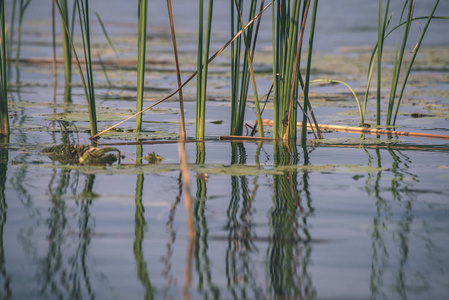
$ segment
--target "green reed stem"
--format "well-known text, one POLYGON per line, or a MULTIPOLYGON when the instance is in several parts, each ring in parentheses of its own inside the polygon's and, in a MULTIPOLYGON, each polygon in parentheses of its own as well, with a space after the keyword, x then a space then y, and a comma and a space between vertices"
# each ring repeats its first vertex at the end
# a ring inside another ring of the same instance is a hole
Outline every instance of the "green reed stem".
MULTIPOLYGON (((91 135, 96 137, 96 133, 92 135, 92 132, 96 132, 97 127, 96 120, 96 113, 94 117, 92 110, 92 107, 90 99, 89 89, 84 76, 81 65, 69 30, 68 24, 67 24, 62 17, 62 22, 64 27, 64 31, 67 33, 78 68, 80 75, 84 91, 89 112, 90 125, 91 129, 91 135)), ((63 13, 62 8, 58 0, 54 0, 57 6, 61 17, 63 13)), ((95 102, 93 106, 95 109, 95 102)), ((78 2, 73 2, 76 4, 78 2)), ((84 37, 83 42, 84 44, 84 37)), ((87 64, 87 58, 86 61, 87 64)))
MULTIPOLYGON (((260 107, 259 100, 255 78, 251 55, 250 50, 250 48, 248 40, 244 30, 243 29, 242 33, 245 44, 246 51, 247 57, 247 61, 249 66, 250 76, 252 84, 255 103, 256 115, 258 125, 259 129, 259 135, 260 137, 264 137, 263 127, 260 107)), ((237 9, 242 29, 244 26, 243 20, 240 8, 237 2, 237 0, 235 0, 235 2, 237 9)), ((246 80, 241 82, 243 83, 241 84, 246 84, 246 80)), ((238 120, 242 122, 244 121, 242 120, 238 120)))
POLYGON ((20 78, 19 71, 19 61, 21 49, 21 38, 22 30, 23 18, 26 10, 31 1, 32 0, 26 0, 28 1, 21 0, 20 3, 19 15, 18 34, 17 46, 16 51, 16 55, 15 66, 17 74, 16 75, 16 83, 18 83, 20 78))
POLYGON ((6 20, 5 5, 4 1, 0 1, 0 23, 1 27, 0 38, 1 47, 0 56, 0 133, 8 137, 10 133, 9 123, 8 110, 8 98, 7 100, 8 92, 7 76, 6 48, 7 41, 6 32, 6 20))
POLYGON ((390 125, 395 98, 399 79, 402 64, 406 46, 412 20, 413 16, 413 12, 414 2, 413 0, 408 0, 404 2, 404 7, 401 14, 401 21, 408 2, 408 13, 406 21, 406 25, 404 30, 402 42, 400 50, 398 54, 398 45, 399 39, 397 39, 395 53, 395 59, 394 64, 393 75, 392 79, 389 99, 387 113, 386 125, 390 125))
POLYGON ((205 119, 206 97, 207 84, 208 64, 208 59, 210 47, 210 41, 212 20, 213 4, 213 0, 209 0, 208 5, 206 32, 204 50, 203 54, 203 13, 204 5, 203 0, 200 0, 199 7, 199 25, 198 48, 198 67, 197 98, 196 133, 196 140, 203 140, 205 135, 205 119), (203 58, 203 64, 200 63, 203 58))
POLYGON ((89 0, 77 0, 77 4, 80 23, 83 45, 85 60, 87 81, 88 93, 88 109, 90 122, 91 132, 92 137, 97 133, 97 123, 96 114, 95 95, 93 79, 91 51, 90 37, 89 6, 89 0))
MULTIPOLYGON (((261 19, 259 18, 256 27, 255 33, 253 39, 253 24, 247 28, 244 54, 250 50, 245 47, 252 47, 251 54, 249 55, 244 55, 243 66, 241 67, 241 60, 242 38, 240 36, 232 46, 231 51, 231 112, 231 135, 242 135, 243 129, 246 105, 249 83, 249 59, 252 62, 254 54, 257 37, 257 33, 261 19)), ((243 1, 239 0, 238 3, 231 1, 231 34, 234 34, 234 26, 239 31, 242 27, 240 20, 239 9, 242 7, 243 1), (237 20, 234 21, 235 12, 237 12, 237 20)), ((249 15, 249 21, 255 17, 257 0, 252 0, 250 4, 249 15)), ((264 1, 262 1, 260 11, 263 10, 264 1)))
POLYGON ((61 15, 62 23, 62 38, 64 61, 64 69, 65 83, 64 98, 66 102, 70 102, 71 98, 71 92, 72 70, 72 49, 69 36, 72 33, 67 32, 64 27, 64 23, 68 25, 69 23, 68 5, 67 0, 60 0, 60 3, 62 11, 61 15))
MULTIPOLYGON (((104 35, 109 45, 113 51, 116 58, 118 62, 118 66, 120 75, 121 84, 122 88, 124 85, 124 81, 122 67, 116 50, 114 45, 112 41, 100 16, 98 13, 94 12, 99 22, 102 29, 104 35)), ((106 72, 104 69, 105 75, 107 78, 106 72)), ((111 82, 108 81, 108 82, 111 87, 111 82)))
POLYGON ((393 121, 393 125, 395 125, 396 120, 400 105, 408 78, 411 72, 411 69, 415 60, 416 56, 421 45, 422 41, 434 14, 437 7, 439 3, 439 0, 436 0, 436 1, 432 10, 422 31, 418 42, 415 48, 405 76, 404 80, 398 100, 395 112, 393 121))
MULTIPOLYGON (((316 19, 318 0, 315 0, 313 5, 311 22, 310 27, 308 54, 304 86, 304 99, 303 108, 306 115, 309 105, 309 89, 312 58, 313 42, 314 38, 314 34, 316 19)), ((306 116, 303 116, 302 127, 301 141, 302 145, 305 145, 307 141, 307 120, 306 116)))
MULTIPOLYGON (((137 87, 137 92, 136 111, 140 112, 143 108, 144 82, 145 78, 145 63, 146 41, 147 13, 148 11, 148 0, 139 0, 138 7, 138 54, 137 87)), ((142 116, 140 113, 136 118, 136 131, 142 131, 142 116)))
POLYGON ((177 78, 178 88, 180 88, 179 91, 178 96, 179 94, 180 109, 181 129, 181 137, 183 140, 186 138, 185 121, 184 112, 183 95, 181 86, 182 84, 179 63, 177 46, 176 37, 173 16, 171 0, 167 0, 167 6, 170 22, 171 33, 174 53, 177 78))

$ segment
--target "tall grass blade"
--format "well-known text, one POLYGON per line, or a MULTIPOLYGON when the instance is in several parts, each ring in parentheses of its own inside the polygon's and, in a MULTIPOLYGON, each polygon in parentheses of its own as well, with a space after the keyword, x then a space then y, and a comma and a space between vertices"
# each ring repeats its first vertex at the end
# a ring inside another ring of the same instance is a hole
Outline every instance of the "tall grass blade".
POLYGON ((19 18, 18 31, 18 35, 16 53, 15 67, 16 69, 16 83, 18 83, 20 79, 19 65, 19 61, 21 49, 21 40, 22 30, 23 20, 25 13, 26 10, 31 1, 32 0, 28 0, 25 2, 24 0, 20 0, 19 18))
POLYGON ((399 37, 397 40, 396 45, 394 66, 389 99, 387 113, 386 125, 390 125, 391 121, 392 113, 400 74, 402 64, 406 46, 412 20, 413 16, 414 0, 405 1, 400 20, 401 20, 408 3, 408 13, 405 27, 400 51, 398 53, 398 49, 399 37))
POLYGON ((56 54, 56 30, 55 25, 56 27, 55 20, 55 0, 52 0, 52 52, 53 60, 52 64, 53 80, 53 99, 55 103, 56 101, 57 81, 57 75, 56 54))
POLYGON ((90 37, 89 7, 89 0, 76 0, 77 2, 78 11, 84 51, 86 70, 88 93, 88 106, 90 123, 91 133, 92 136, 96 134, 97 132, 96 107, 95 102, 95 95, 93 79, 91 50, 90 37))
POLYGON ((210 41, 212 22, 213 0, 209 0, 208 4, 208 8, 206 29, 204 45, 204 54, 203 51, 203 15, 204 5, 203 0, 200 0, 199 7, 199 25, 198 48, 198 72, 197 97, 197 107, 196 130, 196 140, 203 140, 205 135, 205 117, 206 95, 207 86, 208 64, 208 59, 210 47, 210 41), (203 63, 201 66, 201 59, 200 54, 205 57, 203 59, 203 63))
MULTIPOLYGON (((86 82, 78 56, 71 36, 67 22, 66 24, 64 20, 62 17, 63 28, 64 26, 64 31, 68 34, 68 38, 77 64, 81 79, 83 87, 88 108, 89 112, 90 125, 92 138, 96 136, 96 133, 92 133, 97 131, 96 128, 97 128, 96 119, 96 113, 94 117, 91 110, 92 106, 90 101, 90 97, 88 85, 86 82)), ((61 6, 58 0, 55 0, 55 2, 61 15, 63 14, 61 6)), ((93 106, 95 107, 95 103, 93 106)), ((87 59, 86 62, 87 64, 87 59)))
MULTIPOLYGON (((304 86, 304 99, 303 108, 306 114, 308 110, 309 104, 309 89, 311 69, 314 35, 316 20, 317 10, 318 4, 318 0, 315 0, 313 5, 311 22, 310 27, 309 43, 308 50, 308 54, 304 86)), ((306 145, 307 139, 307 120, 306 116, 303 116, 303 125, 301 137, 301 141, 302 145, 306 145)))
MULTIPOLYGON (((137 112, 142 111, 143 107, 144 81, 145 79, 145 63, 146 41, 146 32, 147 20, 148 4, 148 0, 139 0, 138 5, 138 59, 137 82, 137 93, 136 110, 137 112)), ((136 118, 136 131, 141 131, 142 127, 142 116, 140 113, 136 118)))
MULTIPOLYGON (((258 94, 257 89, 255 78, 250 50, 249 42, 244 29, 242 33, 245 45, 247 58, 246 61, 248 62, 249 70, 249 74, 252 84, 255 103, 256 114, 259 131, 259 136, 262 137, 264 136, 262 120, 258 94)), ((235 1, 241 25, 242 28, 244 25, 240 8, 236 0, 235 1)), ((242 84, 246 84, 246 80, 243 82, 242 80, 242 84)), ((243 122, 243 119, 238 121, 243 122)), ((244 109, 242 108, 239 110, 241 111, 244 109)), ((243 97, 246 98, 246 95, 243 97)))
POLYGON ((414 49, 413 54, 406 73, 405 74, 404 82, 403 82, 401 90, 396 107, 393 121, 393 125, 395 125, 396 120, 398 113, 400 105, 408 78, 411 72, 411 70, 417 54, 421 45, 422 41, 431 21, 437 7, 439 3, 439 0, 436 0, 436 1, 432 10, 422 31, 418 42, 414 49))
MULTIPOLYGON (((104 35, 109 45, 113 51, 116 58, 117 58, 119 71, 120 75, 121 82, 122 88, 124 85, 124 81, 122 67, 116 50, 114 45, 112 41, 100 16, 97 12, 94 12, 99 22, 102 29, 104 35)), ((109 85, 111 85, 111 84, 108 80, 109 85)))
MULTIPOLYGON (((252 55, 247 55, 248 49, 251 45, 255 46, 256 40, 252 41, 253 31, 253 24, 247 28, 245 41, 242 45, 242 36, 239 37, 232 47, 235 53, 232 59, 231 70, 232 74, 231 85, 231 134, 236 135, 242 135, 249 82, 249 64, 248 59, 252 60, 252 55), (243 65, 241 64, 242 46, 244 46, 243 59, 243 65)), ((232 20, 231 27, 231 34, 234 34, 234 27, 238 30, 242 28, 241 15, 241 8, 244 0, 237 1, 230 1, 234 3, 231 7, 232 20), (234 21, 236 13, 238 18, 234 21)), ((249 19, 254 18, 257 0, 252 0, 250 4, 249 13, 249 19)))
POLYGON ((177 80, 179 91, 178 95, 179 95, 180 108, 181 130, 181 137, 183 140, 186 138, 185 123, 184 110, 183 97, 182 88, 180 88, 182 84, 179 63, 177 46, 176 37, 173 16, 171 0, 167 0, 167 7, 169 15, 171 32, 173 47, 175 59, 176 72, 177 76, 177 80))
MULTIPOLYGON (((74 35, 67 31, 66 32, 64 23, 68 25, 70 21, 69 15, 68 4, 67 0, 60 0, 61 12, 62 34, 62 38, 64 61, 64 71, 65 81, 64 98, 65 102, 71 102, 71 92, 72 70, 72 49, 69 36, 73 36, 74 35)), ((72 10, 75 12, 75 9, 72 10)))
POLYGON ((1 43, 0 60, 0 122, 0 135, 9 136, 10 132, 9 124, 8 109, 8 98, 7 100, 8 92, 8 81, 6 57, 6 46, 7 42, 6 31, 6 15, 5 10, 6 10, 4 1, 0 1, 0 12, 1 38, 0 45, 1 43))
MULTIPOLYGON (((8 35, 8 41, 6 50, 8 61, 7 59, 7 63, 8 79, 11 80, 12 76, 12 70, 11 65, 12 59, 12 46, 14 42, 14 30, 16 11, 16 6, 17 0, 13 0, 12 2, 11 17, 8 35)), ((6 16, 6 11, 5 14, 6 16)), ((6 19, 5 22, 6 24, 6 19)))

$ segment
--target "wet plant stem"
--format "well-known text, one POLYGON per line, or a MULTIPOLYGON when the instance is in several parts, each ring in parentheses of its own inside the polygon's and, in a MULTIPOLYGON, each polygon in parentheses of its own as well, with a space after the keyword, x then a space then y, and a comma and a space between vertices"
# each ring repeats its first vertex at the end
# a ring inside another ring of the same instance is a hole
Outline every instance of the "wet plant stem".
POLYGON ((91 136, 95 135, 97 132, 96 107, 95 100, 95 95, 93 77, 92 66, 90 34, 89 9, 89 0, 77 0, 77 4, 78 12, 80 20, 80 26, 82 37, 85 60, 87 81, 88 93, 88 109, 90 122, 91 136))
MULTIPOLYGON (((62 29, 62 38, 64 61, 64 69, 65 83, 64 98, 65 102, 71 102, 71 94, 72 60, 72 49, 69 36, 72 35, 71 33, 65 30, 64 23, 68 25, 70 21, 68 11, 68 5, 67 0, 60 0, 61 11, 62 29)), ((75 8, 73 11, 75 12, 75 8)))
MULTIPOLYGON (((137 92, 136 111, 142 111, 143 105, 144 88, 145 76, 145 63, 146 41, 146 32, 147 20, 148 4, 148 0, 139 0, 138 7, 138 53, 137 88, 137 92)), ((142 127, 142 116, 140 113, 136 118, 136 130, 137 132, 141 131, 142 127)))
MULTIPOLYGON (((306 115, 309 108, 309 89, 311 69, 312 59, 312 52, 313 48, 314 34, 318 4, 318 0, 314 0, 314 4, 313 5, 311 22, 310 27, 308 54, 306 70, 305 76, 304 87, 304 101, 303 108, 306 115)), ((307 138, 307 120, 306 116, 303 116, 303 120, 302 122, 303 126, 301 136, 301 144, 306 146, 307 138)))
POLYGON ((176 37, 173 16, 171 0, 167 0, 167 7, 169 15, 171 32, 173 47, 175 59, 176 72, 177 76, 177 80, 179 91, 178 96, 179 94, 180 110, 181 132, 181 136, 182 140, 186 140, 185 121, 184 110, 183 97, 182 88, 180 88, 182 84, 180 71, 178 55, 176 37))
MULTIPOLYGON (((252 61, 251 53, 250 52, 250 47, 244 30, 242 33, 245 44, 246 51, 248 64, 249 66, 249 73, 251 80, 252 84, 255 103, 256 115, 259 128, 259 137, 264 137, 263 126, 262 122, 261 113, 257 88, 252 61)), ((242 17, 240 8, 237 2, 237 0, 235 0, 235 2, 237 9, 241 25, 241 27, 244 27, 244 25, 242 17)), ((245 83, 246 85, 246 81, 245 79, 245 83)))
POLYGON ((204 1, 200 0, 199 5, 198 47, 198 66, 197 89, 197 103, 196 126, 196 140, 203 140, 205 135, 205 120, 206 98, 208 68, 208 59, 210 47, 210 41, 212 21, 213 4, 213 0, 209 0, 208 5, 207 21, 204 45, 204 55, 203 52, 203 25, 204 21, 203 19, 204 1), (201 64, 202 59, 203 63, 201 64))

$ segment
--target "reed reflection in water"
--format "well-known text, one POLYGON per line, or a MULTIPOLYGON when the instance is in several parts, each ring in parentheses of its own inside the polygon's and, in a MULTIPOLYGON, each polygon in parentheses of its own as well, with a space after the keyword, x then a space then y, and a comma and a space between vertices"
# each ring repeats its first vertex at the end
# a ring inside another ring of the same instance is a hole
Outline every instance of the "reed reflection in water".
MULTIPOLYGON (((434 265, 444 257, 439 251, 445 244, 434 238, 445 235, 438 231, 434 234, 429 226, 416 190, 421 178, 409 151, 366 149, 358 149, 367 166, 379 168, 352 175, 357 196, 371 208, 359 215, 356 224, 367 224, 361 236, 342 233, 350 242, 333 241, 331 226, 338 227, 339 219, 333 206, 326 209, 316 187, 316 179, 330 187, 336 186, 326 181, 343 175, 315 172, 311 161, 315 153, 294 144, 229 143, 230 165, 253 166, 262 169, 292 166, 282 174, 232 175, 197 174, 192 213, 196 233, 194 239, 189 239, 185 215, 179 212, 184 190, 182 175, 177 171, 156 175, 143 172, 126 176, 128 181, 123 186, 130 189, 129 196, 115 203, 102 188, 115 188, 107 183, 111 178, 103 174, 84 174, 80 171, 61 168, 41 169, 47 184, 41 191, 39 185, 31 185, 18 178, 31 178, 32 167, 21 164, 8 165, 8 151, 2 149, 0 169, 1 220, 0 225, 0 278, 2 285, 1 296, 5 299, 18 298, 17 279, 22 274, 33 283, 27 292, 39 298, 84 299, 103 299, 107 289, 110 295, 130 294, 145 299, 175 298, 294 299, 313 299, 333 290, 319 273, 328 260, 336 264, 332 257, 325 259, 316 254, 321 251, 336 253, 344 248, 348 256, 341 256, 345 267, 330 269, 324 266, 325 271, 346 273, 362 268, 368 277, 357 282, 365 292, 363 297, 407 299, 413 288, 425 294, 435 285, 415 271, 428 275, 431 268, 422 265, 426 263, 434 265), (121 284, 123 277, 120 273, 108 272, 118 255, 124 255, 127 264, 119 263, 130 286, 121 284), (8 221, 17 217, 18 211, 7 206, 21 204, 22 211, 31 216, 32 221, 23 225, 8 221), (5 228, 10 228, 9 234, 14 233, 23 249, 13 253, 10 244, 4 244, 5 228), (352 265, 351 251, 361 248, 367 249, 362 267, 352 265), (30 271, 20 271, 8 262, 12 258, 30 261, 30 271), (120 219, 130 226, 118 225, 108 233, 96 228, 97 223, 120 223, 120 219), (117 253, 113 260, 101 261, 103 253, 113 252, 115 247, 130 251, 117 253), (174 189, 162 192, 156 188, 162 181, 170 182, 174 189), (120 213, 110 216, 101 212, 106 207, 120 213), (169 200, 158 206, 151 202, 157 197, 169 200), (17 201, 5 196, 8 190, 14 191, 17 201), (321 231, 323 218, 329 218, 327 225, 321 231), (37 190, 46 197, 34 197, 37 190), (118 227, 124 234, 113 233, 118 227), (230 192, 217 193, 217 189, 230 192), (127 289, 142 287, 133 291, 127 289)), ((205 164, 208 150, 214 147, 214 143, 198 143, 195 163, 205 164)), ((142 164, 143 147, 138 145, 135 163, 142 164)), ((352 214, 344 212, 343 218, 351 218, 352 214)), ((14 159, 19 162, 24 158, 16 155, 14 159)), ((441 281, 447 275, 441 270, 441 281)), ((346 204, 337 204, 349 210, 346 204)))

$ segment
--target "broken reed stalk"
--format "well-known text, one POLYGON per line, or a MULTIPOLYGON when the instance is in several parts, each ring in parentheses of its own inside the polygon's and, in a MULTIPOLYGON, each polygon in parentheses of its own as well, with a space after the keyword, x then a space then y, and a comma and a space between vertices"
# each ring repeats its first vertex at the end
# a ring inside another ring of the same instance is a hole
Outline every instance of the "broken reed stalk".
POLYGON ((0 34, 1 34, 0 39, 1 48, 0 53, 0 135, 9 136, 10 132, 9 124, 8 109, 8 98, 7 100, 8 92, 8 82, 6 55, 6 46, 7 42, 6 33, 6 10, 4 1, 0 1, 0 27, 1 25, 0 34))
MULTIPOLYGON (((148 0, 139 0, 138 5, 138 44, 137 81, 137 90, 136 111, 142 111, 143 107, 144 81, 145 79, 145 63, 146 41, 147 12, 148 10, 148 0)), ((137 132, 141 131, 142 127, 142 115, 136 115, 136 130, 137 132)))
POLYGON ((171 32, 175 61, 177 80, 179 91, 180 112, 181 128, 181 137, 184 141, 186 139, 185 122, 184 112, 183 97, 182 88, 180 88, 182 84, 179 63, 177 46, 176 37, 173 16, 171 0, 167 0, 167 7, 169 16, 171 32))
MULTIPOLYGON (((89 138, 91 139, 95 139, 99 137, 103 134, 139 115, 170 98, 180 91, 179 90, 189 83, 197 74, 198 70, 191 74, 189 78, 185 80, 181 86, 170 94, 142 110, 137 112, 129 117, 102 131, 89 138)), ((247 23, 243 29, 236 33, 234 37, 231 39, 208 59, 207 64, 211 62, 229 46, 233 42, 241 35, 243 30, 244 30, 249 26, 257 19, 261 16, 263 12, 271 6, 272 1, 265 6, 263 10, 258 13, 251 21, 247 23)), ((77 60, 78 62, 78 57, 77 60)))

